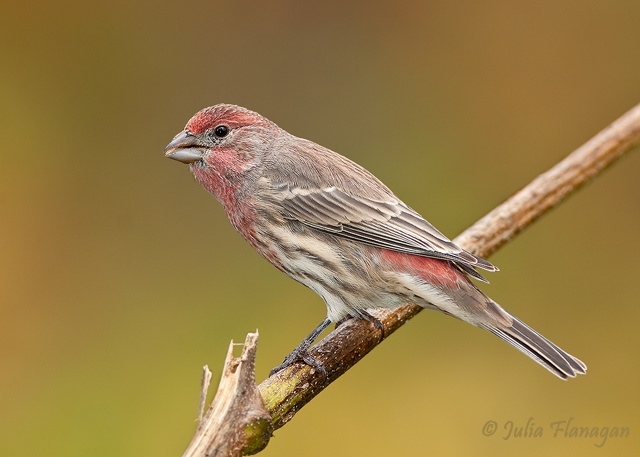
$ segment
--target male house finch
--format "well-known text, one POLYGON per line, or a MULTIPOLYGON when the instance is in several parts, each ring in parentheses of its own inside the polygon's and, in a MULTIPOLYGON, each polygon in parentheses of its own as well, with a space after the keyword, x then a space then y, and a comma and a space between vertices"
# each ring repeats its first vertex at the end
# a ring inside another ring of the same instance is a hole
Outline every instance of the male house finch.
POLYGON ((474 268, 497 271, 495 266, 459 248, 415 211, 401 201, 381 182, 365 169, 341 155, 310 141, 293 136, 259 114, 238 106, 221 104, 203 110, 195 115, 165 149, 165 156, 188 164, 196 179, 221 202, 232 225, 259 253, 281 271, 319 294, 327 306, 327 317, 272 373, 301 361, 324 371, 323 364, 308 353, 308 348, 329 324, 347 316, 367 319, 383 331, 382 323, 366 311, 372 308, 391 308, 410 303, 437 310, 488 330, 524 353, 562 379, 586 373, 586 364, 562 350, 502 308, 477 288, 467 276, 487 282, 474 268))

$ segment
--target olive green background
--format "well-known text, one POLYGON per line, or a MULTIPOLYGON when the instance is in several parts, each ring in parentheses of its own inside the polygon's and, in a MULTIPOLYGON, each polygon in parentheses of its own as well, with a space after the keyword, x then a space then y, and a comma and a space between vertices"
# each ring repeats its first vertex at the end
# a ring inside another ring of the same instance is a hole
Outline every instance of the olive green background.
MULTIPOLYGON (((314 140, 364 165, 448 236, 453 237, 640 101, 640 3, 636 1, 582 1, 346 2, 324 1, 214 1, 15 2, 4 4, 0 30, 0 456, 180 456, 194 432, 202 365, 213 368, 215 388, 229 340, 243 341, 246 333, 260 328, 257 375, 259 381, 326 315, 321 299, 276 270, 254 252, 230 226, 219 204, 194 181, 185 165, 163 158, 163 148, 197 110, 220 102, 235 103, 256 110, 295 135, 314 140)), ((263 456, 512 455, 632 455, 640 450, 639 309, 640 155, 635 150, 490 258, 501 269, 483 289, 503 306, 588 365, 590 374, 564 383, 487 332, 433 312, 423 312, 307 406, 272 439, 263 456), (549 424, 572 418, 575 426, 631 428, 628 438, 595 439, 554 437, 549 424), (544 431, 542 438, 506 438, 505 423, 523 427, 529 419, 544 431), (493 419, 499 428, 492 437, 483 436, 483 425, 493 419)))

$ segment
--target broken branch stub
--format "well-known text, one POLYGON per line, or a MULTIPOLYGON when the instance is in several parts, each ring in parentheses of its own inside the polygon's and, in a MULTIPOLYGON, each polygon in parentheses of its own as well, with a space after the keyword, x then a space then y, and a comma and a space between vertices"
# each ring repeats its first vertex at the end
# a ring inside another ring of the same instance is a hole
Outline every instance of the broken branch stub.
POLYGON ((255 359, 258 336, 258 331, 247 335, 241 356, 237 359, 233 355, 233 340, 230 344, 219 386, 213 401, 204 418, 201 422, 192 441, 182 457, 221 456, 239 456, 255 454, 266 446, 273 430, 273 423, 255 383, 255 359))

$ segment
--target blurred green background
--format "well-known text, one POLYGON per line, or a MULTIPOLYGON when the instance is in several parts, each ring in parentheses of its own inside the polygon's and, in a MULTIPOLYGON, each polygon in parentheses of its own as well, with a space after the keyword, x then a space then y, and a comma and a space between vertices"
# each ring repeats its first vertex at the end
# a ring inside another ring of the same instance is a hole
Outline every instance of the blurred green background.
MULTIPOLYGON (((0 21, 0 122, 3 142, 0 161, 0 456, 180 456, 194 433, 202 365, 211 365, 215 386, 230 339, 243 341, 247 331, 261 330, 256 374, 259 381, 326 315, 322 300, 263 261, 231 228, 220 205, 195 182, 185 165, 163 158, 163 148, 197 110, 220 102, 235 103, 257 111, 292 133, 327 146, 365 166, 451 238, 640 101, 640 3, 636 1, 370 1, 172 2, 114 0, 5 3, 0 21)), ((638 260, 640 221, 640 155, 635 151, 490 258, 501 269, 483 289, 506 308, 589 365, 589 375, 564 383, 490 334, 435 312, 424 312, 313 401, 276 435, 262 455, 592 455, 632 455, 640 449, 638 260), (574 418, 574 426, 630 426, 630 437, 609 440, 553 438, 549 423, 574 418), (503 439, 507 420, 524 427, 529 419, 545 430, 542 438, 503 439), (481 428, 491 419, 499 425, 495 436, 484 437, 481 428)))

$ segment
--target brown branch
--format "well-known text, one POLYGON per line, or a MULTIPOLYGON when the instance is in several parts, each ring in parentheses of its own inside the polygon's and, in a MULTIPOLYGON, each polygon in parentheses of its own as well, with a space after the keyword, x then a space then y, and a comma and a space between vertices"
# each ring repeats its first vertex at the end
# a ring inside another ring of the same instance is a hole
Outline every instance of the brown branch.
MULTIPOLYGON (((492 211, 454 240, 456 244, 466 250, 482 257, 488 256, 618 158, 640 140, 640 105, 637 105, 550 170, 534 179, 530 184, 492 211)), ((380 333, 369 323, 354 319, 341 326, 316 345, 311 351, 313 355, 324 363, 329 377, 326 383, 310 366, 298 364, 263 381, 259 387, 272 418, 276 429, 284 425, 309 401, 363 357, 379 343, 380 333)), ((423 309, 415 305, 409 305, 392 310, 378 310, 374 315, 384 322, 386 336, 388 336, 423 309)))
MULTIPOLYGON (((490 255, 534 221, 604 169, 640 141, 640 104, 632 109, 550 170, 534 179, 531 183, 479 221, 453 241, 462 248, 482 257, 490 255)), ((274 429, 282 427, 307 403, 332 382, 343 374, 380 343, 380 332, 366 321, 352 319, 347 321, 311 349, 312 355, 323 362, 329 376, 326 380, 315 370, 301 362, 266 379, 258 387, 271 418, 274 429)), ((385 325, 385 337, 387 337, 423 309, 415 305, 408 305, 392 310, 376 310, 372 312, 385 325)), ((267 444, 271 429, 265 425, 265 429, 259 436, 264 437, 263 448, 267 444)), ((213 404, 204 421, 212 419, 213 404)), ((246 449, 240 452, 257 451, 255 446, 251 449, 246 449)), ((240 455, 236 454, 216 454, 221 455, 240 455)), ((194 453, 189 455, 205 455, 194 453)))
MULTIPOLYGON (((248 333, 240 359, 233 357, 233 341, 231 341, 217 393, 213 401, 183 457, 212 456, 239 456, 253 454, 263 449, 268 442, 274 427, 269 412, 265 409, 262 398, 255 383, 255 358, 258 336, 257 332, 248 333)), ((203 394, 206 398, 206 375, 206 368, 203 377, 203 394)))
MULTIPOLYGON (((203 420, 204 411, 206 402, 206 398, 208 390, 212 376, 212 372, 211 372, 206 364, 203 368, 203 373, 202 377, 201 390, 198 418, 198 423, 201 424, 203 420)), ((230 343, 233 344, 233 341, 230 343)))
POLYGON ((640 141, 640 104, 630 110, 552 168, 539 176, 523 189, 481 219, 455 239, 456 244, 466 250, 482 257, 487 257, 541 216, 589 181, 629 150, 640 141))

